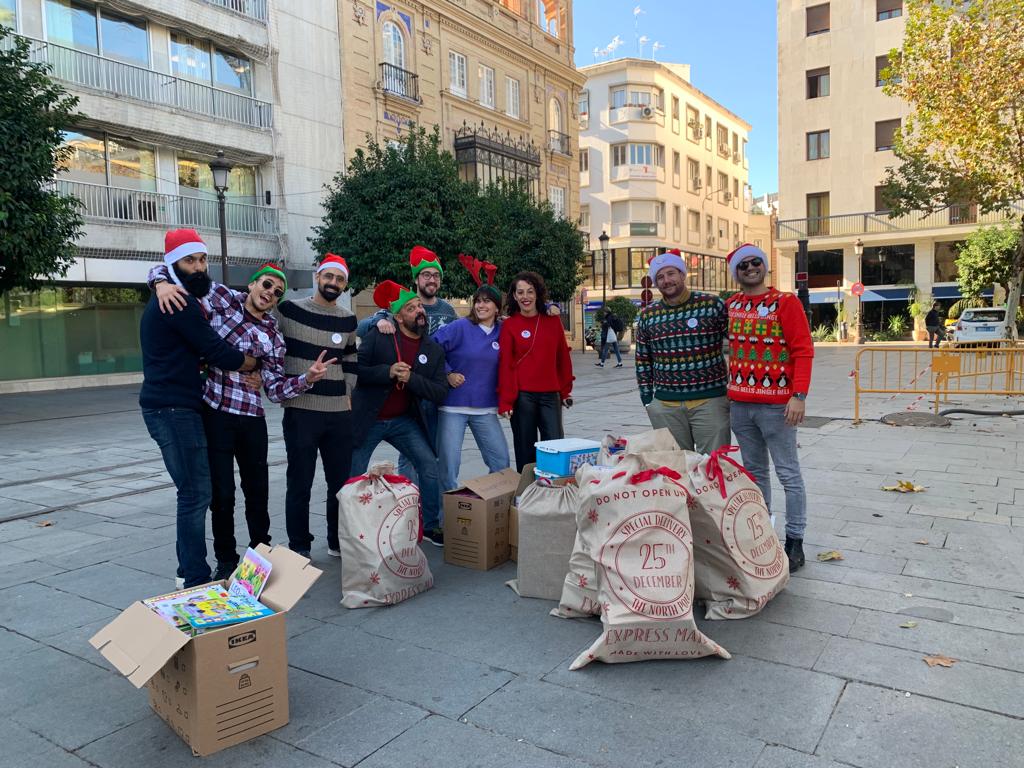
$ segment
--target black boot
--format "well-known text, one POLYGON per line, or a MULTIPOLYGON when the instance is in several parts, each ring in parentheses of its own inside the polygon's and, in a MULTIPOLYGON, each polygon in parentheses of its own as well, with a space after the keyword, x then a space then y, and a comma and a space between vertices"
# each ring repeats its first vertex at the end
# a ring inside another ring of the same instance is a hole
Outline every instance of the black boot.
POLYGON ((790 573, 793 573, 801 568, 805 563, 805 558, 802 546, 802 538, 793 538, 787 535, 785 545, 785 551, 789 559, 790 573))

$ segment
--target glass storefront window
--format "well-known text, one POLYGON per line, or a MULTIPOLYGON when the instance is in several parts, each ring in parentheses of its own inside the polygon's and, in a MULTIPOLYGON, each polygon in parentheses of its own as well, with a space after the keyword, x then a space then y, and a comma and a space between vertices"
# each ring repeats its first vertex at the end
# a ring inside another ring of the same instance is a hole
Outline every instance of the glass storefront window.
POLYGON ((101 11, 100 26, 103 56, 147 68, 149 64, 149 51, 147 30, 145 23, 101 11))
POLYGON ((172 73, 178 76, 194 80, 211 82, 211 58, 208 44, 202 41, 178 32, 171 32, 171 55, 172 73))
POLYGON ((934 262, 935 266, 934 277, 934 282, 951 282, 956 281, 958 273, 957 260, 959 250, 965 242, 959 239, 958 241, 936 242, 934 248, 934 262))
POLYGON ((13 29, 17 29, 17 0, 0 0, 0 25, 13 29))
POLYGON ((99 54, 96 13, 95 9, 70 0, 46 0, 46 30, 48 39, 74 49, 99 54))
MULTIPOLYGON (((213 179, 208 160, 178 157, 177 165, 179 192, 186 196, 216 198, 216 192, 213 186, 213 179)), ((237 166, 229 173, 228 188, 225 195, 231 202, 257 204, 256 179, 256 168, 249 166, 237 166)))
POLYGON ((820 250, 808 251, 808 288, 834 288, 837 282, 843 281, 843 249, 832 249, 830 250, 820 250))
POLYGON ((63 137, 64 145, 70 147, 71 151, 64 165, 66 178, 76 181, 102 185, 106 184, 106 167, 104 138, 83 132, 64 132, 63 137))
POLYGON ((219 87, 236 91, 248 95, 252 95, 252 79, 251 64, 248 59, 219 50, 215 50, 213 59, 214 67, 214 82, 219 87))
POLYGON ((875 247, 865 247, 861 262, 861 281, 865 286, 880 285, 912 284, 914 280, 914 246, 910 244, 903 244, 875 247))
POLYGON ((152 150, 127 145, 113 139, 108 139, 107 143, 110 166, 111 186, 116 187, 149 191, 156 191, 156 177, 155 154, 152 150))
POLYGON ((655 248, 632 248, 632 255, 631 287, 640 287, 644 276, 648 274, 648 266, 649 260, 653 258, 657 252, 655 248))

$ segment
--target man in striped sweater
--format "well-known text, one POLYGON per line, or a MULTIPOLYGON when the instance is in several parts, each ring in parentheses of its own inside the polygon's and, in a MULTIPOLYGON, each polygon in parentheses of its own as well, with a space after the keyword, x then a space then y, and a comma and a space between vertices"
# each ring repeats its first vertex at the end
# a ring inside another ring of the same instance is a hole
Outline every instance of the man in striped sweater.
POLYGON ((729 406, 727 396, 727 369, 723 351, 728 322, 727 310, 723 301, 715 295, 690 290, 686 283, 686 265, 678 249, 654 257, 649 264, 649 274, 662 296, 661 300, 641 311, 636 324, 635 368, 640 394, 653 428, 668 427, 681 448, 707 454, 730 441, 729 406))
POLYGON ((288 459, 286 478, 286 527, 291 549, 308 557, 314 537, 310 532, 309 511, 312 483, 316 472, 317 454, 321 458, 327 485, 326 513, 328 554, 340 558, 340 543, 338 539, 338 492, 349 476, 352 453, 351 394, 355 386, 358 369, 356 346, 356 319, 353 313, 336 302, 347 287, 349 271, 344 258, 328 253, 316 268, 314 291, 311 297, 281 302, 277 310, 278 322, 285 339, 285 371, 289 376, 304 372, 324 349, 341 364, 330 366, 325 377, 304 393, 284 403, 283 431, 288 459))

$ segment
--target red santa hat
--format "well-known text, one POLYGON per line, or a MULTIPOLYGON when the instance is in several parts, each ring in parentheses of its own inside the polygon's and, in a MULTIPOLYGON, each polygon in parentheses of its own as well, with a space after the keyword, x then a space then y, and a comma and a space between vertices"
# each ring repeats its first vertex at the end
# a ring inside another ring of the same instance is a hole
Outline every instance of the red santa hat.
POLYGON ((672 249, 661 254, 654 256, 649 262, 649 276, 653 284, 657 274, 662 268, 669 267, 677 268, 684 276, 687 272, 687 268, 679 249, 672 249))
POLYGON ((182 285, 173 267, 176 262, 184 257, 198 253, 208 254, 208 249, 204 242, 194 229, 178 229, 168 231, 165 235, 165 248, 164 263, 169 269, 172 280, 179 285, 182 285))
POLYGON ((349 269, 344 258, 338 255, 331 253, 327 253, 323 258, 317 267, 316 274, 328 269, 334 269, 342 272, 346 280, 349 278, 349 269))
POLYGON ((385 280, 377 285, 373 294, 374 303, 380 308, 387 309, 394 315, 398 314, 407 302, 417 297, 416 293, 408 290, 391 280, 385 280))
POLYGON ((770 269, 767 257, 763 250, 752 244, 748 243, 743 243, 727 255, 727 265, 733 280, 737 280, 737 267, 744 259, 754 257, 759 258, 764 265, 767 273, 770 269))

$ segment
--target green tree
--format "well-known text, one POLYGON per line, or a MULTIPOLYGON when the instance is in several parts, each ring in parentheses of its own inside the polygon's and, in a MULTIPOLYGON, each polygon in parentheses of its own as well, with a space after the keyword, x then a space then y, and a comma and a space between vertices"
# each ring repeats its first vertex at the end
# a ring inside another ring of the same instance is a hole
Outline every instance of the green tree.
MULTIPOLYGON (((905 9, 907 20, 902 48, 890 51, 890 66, 882 72, 885 93, 909 102, 913 111, 897 133, 894 151, 901 165, 887 171, 885 196, 894 217, 918 211, 929 213, 960 205, 977 205, 981 212, 1002 211, 1024 230, 1024 222, 1014 204, 1024 196, 1024 23, 1024 0, 971 0, 954 3, 926 0, 906 0, 905 9)), ((1018 307, 1024 270, 1024 236, 1009 260, 1008 299, 1010 307, 1018 307)))
POLYGON ((74 240, 80 236, 82 224, 79 200, 58 194, 52 185, 55 175, 70 151, 62 145, 62 133, 82 117, 76 113, 77 100, 50 78, 47 65, 30 62, 28 40, 14 35, 6 28, 0 27, 0 139, 0 294, 15 289, 32 290, 47 278, 65 275, 75 259, 74 240))
POLYGON ((981 228, 972 233, 960 248, 957 259, 958 274, 957 281, 962 295, 966 297, 979 297, 985 289, 991 288, 995 283, 1007 288, 1014 277, 1014 258, 1018 250, 1021 235, 1019 230, 1008 225, 981 228))
POLYGON ((611 311, 613 315, 619 318, 627 329, 631 327, 639 311, 636 305, 630 299, 620 296, 609 300, 606 305, 607 309, 611 311))

